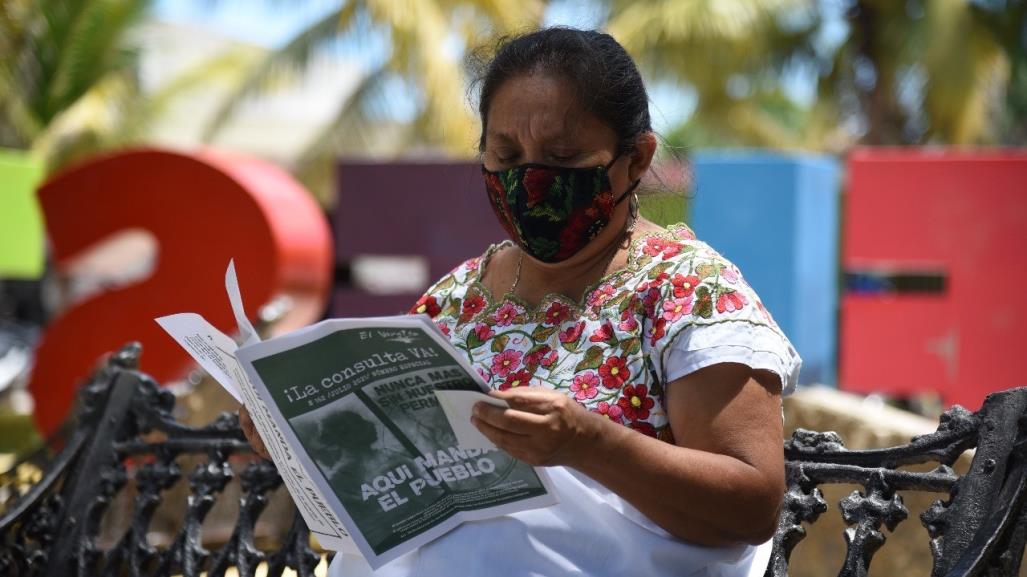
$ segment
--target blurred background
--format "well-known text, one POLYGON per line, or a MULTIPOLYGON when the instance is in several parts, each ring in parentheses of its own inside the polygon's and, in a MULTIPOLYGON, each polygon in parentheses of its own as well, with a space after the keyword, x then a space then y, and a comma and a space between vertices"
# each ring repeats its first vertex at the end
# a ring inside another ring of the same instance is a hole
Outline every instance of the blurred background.
POLYGON ((657 165, 644 183, 642 213, 662 225, 685 220, 705 240, 739 265, 805 360, 802 392, 787 406, 790 427, 835 428, 867 447, 932 430, 941 411, 955 402, 976 410, 987 393, 1025 384, 1017 361, 1027 340, 1027 302, 1019 295, 1027 276, 1027 2, 1021 0, 333 0, 3 0, 0 4, 0 403, 0 471, 60 429, 79 384, 102 354, 133 338, 145 344, 142 368, 173 388, 197 423, 232 405, 149 320, 167 313, 198 311, 226 332, 235 329, 221 290, 224 265, 235 256, 248 307, 271 335, 326 317, 395 314, 406 310, 434 278, 503 237, 481 192, 473 80, 499 37, 545 25, 605 29, 635 57, 648 83, 654 124, 663 141, 657 165))

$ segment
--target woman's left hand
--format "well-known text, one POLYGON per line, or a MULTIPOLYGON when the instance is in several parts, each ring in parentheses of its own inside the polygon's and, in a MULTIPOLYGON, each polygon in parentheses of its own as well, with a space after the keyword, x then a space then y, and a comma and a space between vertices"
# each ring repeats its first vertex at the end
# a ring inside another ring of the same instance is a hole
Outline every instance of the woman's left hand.
POLYGON ((597 436, 602 425, 602 417, 595 415, 564 394, 539 387, 524 387, 489 393, 494 397, 507 401, 510 408, 499 407, 480 402, 475 405, 472 422, 482 433, 500 448, 512 456, 533 466, 572 465, 588 444, 589 440, 597 436))

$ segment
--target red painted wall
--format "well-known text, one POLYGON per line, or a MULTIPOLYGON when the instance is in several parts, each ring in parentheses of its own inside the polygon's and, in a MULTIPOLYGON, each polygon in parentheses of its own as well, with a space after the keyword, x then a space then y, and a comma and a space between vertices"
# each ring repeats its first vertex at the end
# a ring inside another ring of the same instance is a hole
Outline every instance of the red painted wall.
POLYGON ((900 273, 940 273, 944 278, 944 289, 934 293, 883 292, 876 294, 845 294, 842 301, 840 347, 840 384, 843 389, 862 393, 881 392, 903 396, 929 391, 938 391, 948 405, 954 403, 977 409, 987 393, 1027 383, 1022 360, 1027 349, 1027 241, 1027 151, 937 152, 928 150, 862 149, 850 155, 843 244, 843 267, 846 271, 869 270, 900 273))

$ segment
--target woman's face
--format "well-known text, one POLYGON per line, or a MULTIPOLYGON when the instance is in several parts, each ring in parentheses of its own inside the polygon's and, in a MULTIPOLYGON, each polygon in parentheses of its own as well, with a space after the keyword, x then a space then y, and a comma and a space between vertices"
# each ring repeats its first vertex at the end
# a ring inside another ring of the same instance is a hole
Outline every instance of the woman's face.
MULTIPOLYGON (((581 107, 570 83, 543 73, 511 77, 500 85, 493 96, 486 118, 485 148, 483 158, 486 169, 493 171, 507 169, 522 164, 533 163, 565 167, 594 167, 608 164, 614 159, 618 138, 612 128, 581 107)), ((615 197, 625 190, 633 179, 629 172, 629 155, 622 155, 608 172, 615 197)))

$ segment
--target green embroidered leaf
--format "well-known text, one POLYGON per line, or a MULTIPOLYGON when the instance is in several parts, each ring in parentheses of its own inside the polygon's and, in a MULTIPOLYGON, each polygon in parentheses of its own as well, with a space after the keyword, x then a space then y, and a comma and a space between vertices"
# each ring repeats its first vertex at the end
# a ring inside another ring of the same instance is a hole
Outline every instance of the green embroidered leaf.
POLYGON ((606 301, 601 305, 604 307, 610 307, 617 306, 627 298, 632 293, 629 291, 619 291, 615 296, 606 301))
POLYGON ((541 324, 531 333, 532 340, 536 342, 543 342, 547 341, 559 330, 559 326, 546 326, 541 324))
POLYGON ((526 356, 530 355, 539 351, 542 350, 548 346, 544 343, 540 344, 538 344, 529 349, 529 351, 524 355, 526 356))
POLYGON ((665 272, 675 264, 672 262, 662 262, 654 266, 650 270, 646 276, 650 279, 654 279, 662 273, 665 272))
POLYGON ((641 339, 634 337, 623 340, 621 345, 624 352, 628 355, 634 355, 641 351, 641 339))
POLYGON ((458 299, 450 299, 447 305, 442 311, 443 316, 455 317, 459 315, 461 311, 462 300, 457 298, 458 299))
POLYGON ((558 251, 560 247, 558 242, 543 238, 537 237, 533 237, 528 241, 531 249, 537 254, 544 255, 549 255, 554 254, 558 251))
POLYGON ((696 299, 695 306, 694 304, 692 314, 705 318, 711 318, 713 310, 713 301, 709 287, 705 286, 700 286, 695 293, 696 299))
POLYGON ((597 369, 602 363, 602 354, 603 348, 598 346, 592 346, 586 351, 585 356, 575 367, 575 372, 592 369, 597 369))
POLYGON ((477 331, 471 330, 466 342, 469 349, 473 349, 478 347, 482 345, 483 341, 479 337, 477 331))
POLYGON ((455 280, 454 275, 450 274, 437 283, 435 287, 435 291, 441 291, 446 290, 452 288, 455 284, 455 280))
POLYGON ((718 276, 723 267, 719 263, 711 262, 699 265, 696 269, 696 274, 702 279, 718 276))
POLYGON ((624 293, 626 297, 621 301, 618 306, 618 312, 622 314, 630 308, 634 311, 637 310, 637 305, 640 301, 634 297, 633 291, 624 293))
POLYGON ((566 212, 558 209, 547 203, 539 203, 530 209, 527 213, 528 216, 537 217, 546 217, 553 222, 562 222, 566 217, 566 212))
POLYGON ((509 336, 504 334, 503 335, 499 335, 494 338, 491 345, 491 350, 496 353, 504 351, 509 340, 509 336))

